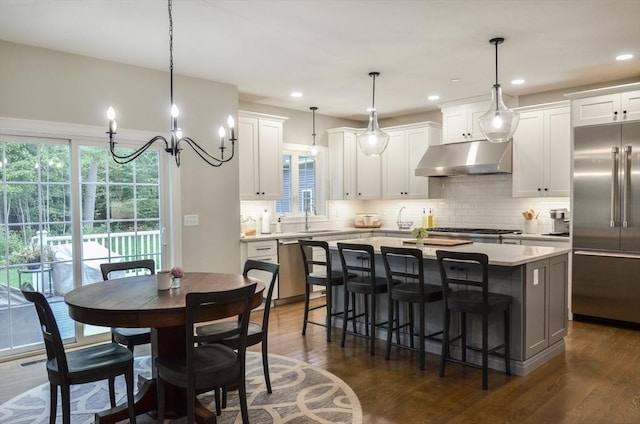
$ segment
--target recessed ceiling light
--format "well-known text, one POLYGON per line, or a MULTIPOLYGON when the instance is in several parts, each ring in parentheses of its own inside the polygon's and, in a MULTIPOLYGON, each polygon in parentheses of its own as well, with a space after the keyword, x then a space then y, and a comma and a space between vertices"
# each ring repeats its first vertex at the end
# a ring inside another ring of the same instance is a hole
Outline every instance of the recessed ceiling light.
POLYGON ((616 56, 616 60, 621 61, 628 60, 632 58, 633 58, 633 54, 623 54, 616 56))
POLYGON ((440 96, 438 95, 430 95, 429 97, 428 95, 428 100, 432 100, 431 101, 440 99, 440 96))
POLYGON ((451 82, 456 83, 461 81, 461 79, 456 77, 454 78, 453 79, 452 77, 451 82))
POLYGON ((511 81, 512 86, 513 85, 521 85, 525 83, 525 80, 523 79, 515 79, 511 81))
POLYGON ((295 98, 299 98, 303 96, 303 94, 302 93, 298 91, 295 91, 291 93, 290 96, 295 98))

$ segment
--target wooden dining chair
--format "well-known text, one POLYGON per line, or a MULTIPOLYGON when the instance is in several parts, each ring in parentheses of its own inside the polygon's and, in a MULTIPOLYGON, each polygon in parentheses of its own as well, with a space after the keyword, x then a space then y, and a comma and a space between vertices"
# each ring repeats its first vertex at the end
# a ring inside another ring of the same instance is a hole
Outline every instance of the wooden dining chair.
MULTIPOLYGON (((117 328, 111 328, 112 341, 125 345, 133 353, 136 345, 150 344, 151 340, 151 332, 150 328, 117 328)), ((120 271, 147 270, 151 275, 155 274, 155 262, 151 259, 138 260, 123 262, 104 263, 100 264, 101 273, 104 281, 109 280, 110 273, 120 271)))
MULTIPOLYGON (((263 302, 264 306, 262 321, 261 323, 250 321, 248 329, 247 342, 247 346, 251 346, 261 343, 262 353, 263 370, 268 393, 272 393, 268 362, 268 330, 271 302, 279 271, 279 265, 272 263, 253 260, 246 260, 244 267, 243 274, 246 278, 250 273, 262 271, 269 273, 271 277, 268 290, 267 295, 263 302)), ((195 332, 199 335, 206 335, 225 334, 241 325, 241 316, 238 316, 238 321, 230 320, 222 321, 198 327, 195 332)), ((224 338, 221 343, 233 349, 238 349, 239 337, 237 336, 224 338)), ((223 408, 226 403, 223 399, 223 408)))
POLYGON ((237 384, 243 424, 249 423, 245 379, 245 362, 249 319, 256 283, 235 289, 222 292, 195 292, 186 294, 186 347, 184 352, 157 357, 155 363, 157 370, 158 394, 158 422, 163 422, 165 411, 165 389, 166 383, 186 389, 187 415, 187 423, 194 423, 196 393, 232 384, 237 384), (198 335, 195 331, 196 320, 199 309, 230 304, 242 305, 240 323, 228 332, 209 335, 198 335), (238 337, 237 349, 233 349, 219 342, 232 337, 238 337))
POLYGON ((70 424, 71 420, 70 408, 71 404, 69 386, 108 379, 110 404, 112 408, 116 406, 114 386, 115 376, 124 375, 126 384, 129 419, 131 423, 136 424, 133 391, 133 372, 134 368, 132 351, 116 343, 109 343, 92 346, 66 352, 64 348, 55 317, 44 295, 36 291, 28 284, 24 284, 21 288, 22 293, 27 300, 34 303, 41 326, 47 356, 46 367, 50 384, 50 405, 49 420, 50 424, 54 424, 56 420, 58 387, 60 387, 62 400, 63 424, 70 424))

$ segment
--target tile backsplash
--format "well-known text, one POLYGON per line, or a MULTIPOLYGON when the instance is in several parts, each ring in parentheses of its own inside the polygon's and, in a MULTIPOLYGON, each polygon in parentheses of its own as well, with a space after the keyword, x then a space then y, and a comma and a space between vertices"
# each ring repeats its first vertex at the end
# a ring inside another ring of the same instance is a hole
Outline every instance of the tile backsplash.
MULTIPOLYGON (((436 193, 439 198, 402 200, 336 201, 328 201, 328 212, 329 220, 319 220, 313 216, 312 228, 317 229, 353 228, 355 213, 378 213, 383 228, 397 229, 396 223, 399 210, 404 206, 402 221, 413 221, 413 227, 420 226, 423 208, 427 211, 432 210, 434 217, 434 226, 443 227, 473 227, 524 230, 525 221, 521 213, 532 208, 538 215, 538 233, 546 233, 552 231, 552 221, 549 214, 550 209, 569 208, 570 197, 512 198, 512 176, 508 174, 484 175, 441 178, 432 178, 430 182, 432 197, 436 193)), ((243 215, 258 215, 265 208, 273 208, 273 202, 240 202, 243 215)), ((287 219, 283 225, 283 231, 297 231, 303 228, 303 221, 287 219)), ((272 213, 272 225, 275 225, 275 217, 272 213)))

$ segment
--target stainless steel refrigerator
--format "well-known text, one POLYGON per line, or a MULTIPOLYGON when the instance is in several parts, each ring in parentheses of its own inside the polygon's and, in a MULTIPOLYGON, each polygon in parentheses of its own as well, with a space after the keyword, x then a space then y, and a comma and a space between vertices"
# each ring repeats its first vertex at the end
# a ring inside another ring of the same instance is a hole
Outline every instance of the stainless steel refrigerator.
POLYGON ((640 323, 640 122, 586 127, 574 128, 572 231, 573 262, 572 271, 572 311, 578 319, 583 316, 636 323, 640 323))

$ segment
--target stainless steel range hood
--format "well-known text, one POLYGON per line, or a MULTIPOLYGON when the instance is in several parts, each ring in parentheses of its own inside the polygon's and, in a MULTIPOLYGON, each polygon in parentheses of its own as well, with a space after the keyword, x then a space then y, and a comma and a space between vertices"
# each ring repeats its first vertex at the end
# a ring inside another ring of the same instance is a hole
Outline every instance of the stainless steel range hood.
POLYGON ((492 143, 486 140, 429 146, 414 172, 416 176, 446 176, 465 175, 507 173, 512 173, 512 142, 502 143, 492 143))

